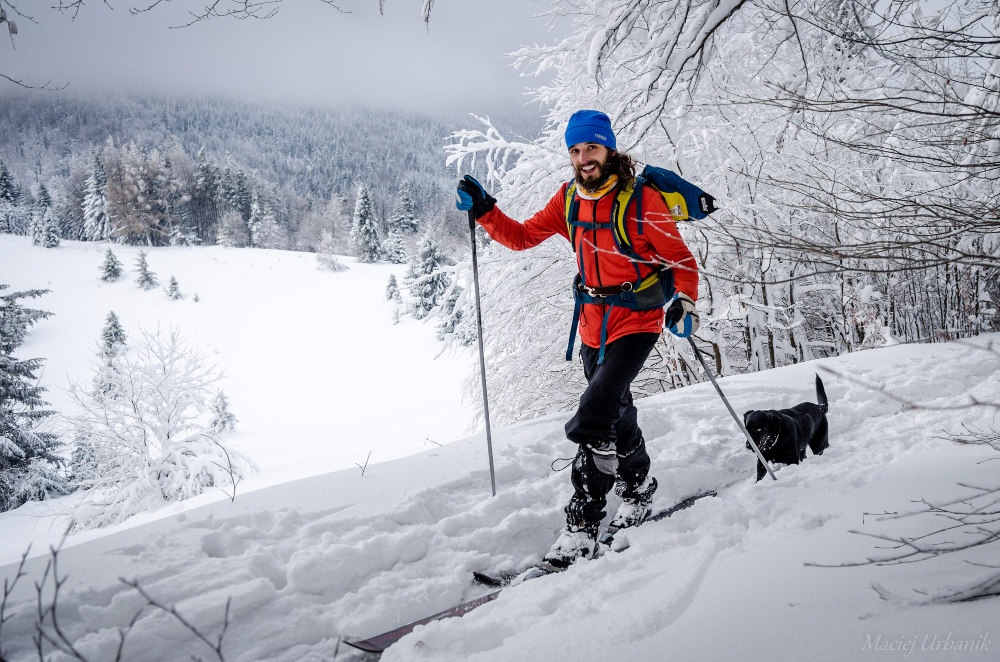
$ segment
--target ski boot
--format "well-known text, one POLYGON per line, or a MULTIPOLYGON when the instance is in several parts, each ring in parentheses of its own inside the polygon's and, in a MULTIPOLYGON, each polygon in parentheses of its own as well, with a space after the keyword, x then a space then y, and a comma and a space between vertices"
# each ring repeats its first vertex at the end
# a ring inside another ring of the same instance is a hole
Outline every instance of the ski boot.
POLYGON ((587 523, 576 525, 568 524, 550 550, 538 565, 539 568, 549 572, 560 572, 568 567, 579 558, 587 559, 593 557, 597 548, 597 541, 600 523, 587 523))
POLYGON ((629 527, 637 526, 646 520, 652 511, 651 505, 653 495, 658 486, 655 477, 647 476, 645 480, 634 488, 629 488, 624 481, 619 480, 616 485, 615 492, 622 497, 622 502, 616 514, 609 525, 605 539, 609 541, 618 530, 629 527))

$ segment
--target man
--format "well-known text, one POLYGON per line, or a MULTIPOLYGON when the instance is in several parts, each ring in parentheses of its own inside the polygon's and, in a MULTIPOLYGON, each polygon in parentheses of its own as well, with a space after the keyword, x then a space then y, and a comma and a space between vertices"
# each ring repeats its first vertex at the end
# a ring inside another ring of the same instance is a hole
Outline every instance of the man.
POLYGON ((458 183, 458 207, 470 212, 493 239, 513 250, 528 249, 557 234, 570 240, 578 258, 577 296, 583 367, 588 384, 577 410, 565 427, 567 437, 580 446, 572 467, 573 495, 566 509, 566 528, 542 562, 551 570, 562 570, 578 558, 593 556, 608 494, 614 486, 623 502, 610 526, 614 529, 640 524, 650 513, 656 479, 648 475, 650 464, 630 388, 666 324, 677 335, 685 337, 697 330, 698 318, 694 303, 698 286, 697 264, 680 236, 666 203, 653 187, 640 187, 642 227, 640 231, 635 200, 625 208, 624 225, 632 246, 623 248, 621 237, 616 241, 613 212, 619 192, 631 190, 635 175, 633 159, 618 151, 609 118, 598 111, 580 110, 571 117, 564 135, 576 180, 562 186, 545 207, 522 224, 508 217, 495 206, 495 199, 470 175, 458 183), (652 280, 662 298, 647 306, 636 304, 637 294, 652 280))

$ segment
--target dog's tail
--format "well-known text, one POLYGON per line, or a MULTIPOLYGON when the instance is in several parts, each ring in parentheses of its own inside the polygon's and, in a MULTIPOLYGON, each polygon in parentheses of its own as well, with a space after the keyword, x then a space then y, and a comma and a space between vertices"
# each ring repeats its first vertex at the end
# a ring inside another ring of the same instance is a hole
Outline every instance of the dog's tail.
POLYGON ((816 378, 817 402, 824 413, 828 412, 829 407, 828 400, 823 383, 818 374, 817 373, 816 378))

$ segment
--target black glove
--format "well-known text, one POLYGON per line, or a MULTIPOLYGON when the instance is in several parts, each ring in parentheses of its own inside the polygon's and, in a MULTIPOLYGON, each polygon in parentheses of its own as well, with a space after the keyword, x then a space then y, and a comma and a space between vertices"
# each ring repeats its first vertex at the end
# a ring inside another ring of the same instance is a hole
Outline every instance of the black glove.
POLYGON ((474 218, 478 219, 489 212, 494 208, 496 201, 483 187, 477 180, 470 175, 466 175, 457 185, 456 206, 461 211, 472 210, 474 218))
POLYGON ((679 293, 665 310, 665 323, 669 331, 678 337, 685 338, 695 333, 699 327, 699 317, 693 300, 685 294, 679 293))

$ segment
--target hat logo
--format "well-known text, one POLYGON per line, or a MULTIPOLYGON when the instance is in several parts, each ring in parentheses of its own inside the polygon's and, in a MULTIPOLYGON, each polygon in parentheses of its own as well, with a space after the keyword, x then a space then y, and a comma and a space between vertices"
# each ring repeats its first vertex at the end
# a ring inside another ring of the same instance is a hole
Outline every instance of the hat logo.
POLYGON ((595 133, 595 137, 596 137, 602 140, 607 140, 606 136, 603 135, 598 133, 595 133))

